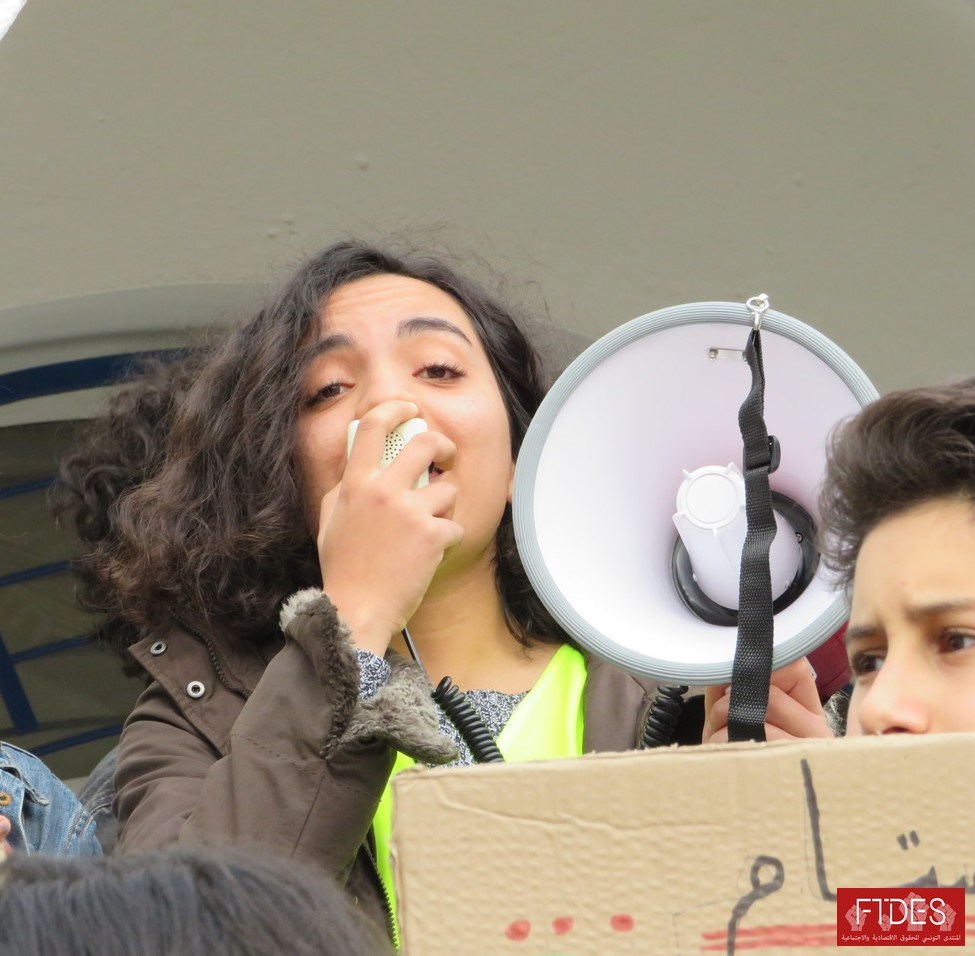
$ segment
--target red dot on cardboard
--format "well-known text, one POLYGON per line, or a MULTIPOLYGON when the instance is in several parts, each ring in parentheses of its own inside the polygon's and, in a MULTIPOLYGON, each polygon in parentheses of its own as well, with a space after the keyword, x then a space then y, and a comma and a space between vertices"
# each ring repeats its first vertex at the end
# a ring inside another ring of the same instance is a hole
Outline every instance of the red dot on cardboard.
POLYGON ((504 933, 508 939, 519 942, 528 938, 531 930, 530 922, 526 920, 517 920, 508 925, 504 933))
POLYGON ((634 926, 634 922, 633 917, 627 914, 615 914, 609 918, 611 927, 614 931, 621 932, 627 932, 632 930, 634 926))

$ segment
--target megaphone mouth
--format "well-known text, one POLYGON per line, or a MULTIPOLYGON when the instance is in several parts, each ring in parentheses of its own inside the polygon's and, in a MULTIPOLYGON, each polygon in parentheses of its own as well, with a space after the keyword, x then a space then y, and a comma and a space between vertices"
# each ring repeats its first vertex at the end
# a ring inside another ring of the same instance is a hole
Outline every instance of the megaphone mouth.
MULTIPOLYGON (((795 533, 800 550, 800 562, 795 576, 787 588, 773 602, 773 613, 777 614, 795 602, 814 579, 821 555, 815 545, 815 527, 812 517, 799 503, 779 492, 771 491, 772 509, 782 516, 795 533)), ((696 581, 689 553, 678 534, 671 555, 671 571, 674 588, 685 607, 694 615, 707 623, 719 626, 736 627, 738 623, 738 611, 721 605, 709 597, 696 581)))
MULTIPOLYGON (((739 595, 740 527, 721 528, 713 567, 704 568, 690 545, 700 583, 725 609, 716 627, 706 601, 697 601, 700 611, 689 609, 694 573, 690 566, 679 576, 685 587, 676 587, 671 567, 679 509, 674 494, 685 470, 742 463, 743 442, 737 416, 751 383, 750 369, 740 356, 753 322, 742 303, 704 302, 661 309, 620 326, 584 351, 552 385, 525 434, 516 464, 512 506, 516 543, 532 587, 559 625, 587 651, 636 675, 668 683, 704 685, 730 681, 737 645, 736 609, 739 595)), ((800 502, 818 523, 814 496, 824 473, 828 437, 834 426, 876 398, 878 393, 861 368, 833 342, 801 321, 769 309, 762 320, 766 431, 780 439, 784 452, 772 486, 800 502)), ((812 523, 792 517, 803 542, 784 533, 773 540, 769 566, 775 600, 803 570, 791 593, 774 604, 773 665, 781 668, 818 647, 849 617, 849 599, 813 549, 812 523)), ((718 508, 699 511, 692 500, 694 514, 714 527, 718 508)), ((775 512, 776 526, 787 533, 785 515, 775 512)), ((684 540, 708 538, 707 526, 684 540)))

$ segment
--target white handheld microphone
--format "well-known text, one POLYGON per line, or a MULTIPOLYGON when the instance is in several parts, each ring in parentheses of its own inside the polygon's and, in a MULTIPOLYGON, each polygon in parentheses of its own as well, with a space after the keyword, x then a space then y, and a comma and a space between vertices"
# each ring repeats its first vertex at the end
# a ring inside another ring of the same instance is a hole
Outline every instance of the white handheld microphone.
MULTIPOLYGON (((409 440, 416 435, 429 430, 426 422, 420 418, 412 418, 393 429, 386 437, 384 448, 380 460, 380 468, 385 469, 397 456, 403 449, 409 440)), ((351 453, 353 443, 359 424, 359 420, 354 420, 349 424, 347 443, 347 455, 351 453)), ((415 490, 428 485, 428 472, 424 471, 418 479, 414 486, 415 490)))
MULTIPOLYGON (((402 450, 410 439, 419 434, 428 430, 426 422, 420 418, 412 418, 398 426, 387 434, 380 462, 380 469, 386 469, 402 450)), ((420 657, 407 627, 403 627, 402 634, 412 657, 425 673, 420 657)), ((353 420, 348 427, 347 448, 347 457, 350 453, 360 420, 353 420)), ((424 471, 415 482, 414 489, 425 487, 429 483, 428 472, 424 471)))

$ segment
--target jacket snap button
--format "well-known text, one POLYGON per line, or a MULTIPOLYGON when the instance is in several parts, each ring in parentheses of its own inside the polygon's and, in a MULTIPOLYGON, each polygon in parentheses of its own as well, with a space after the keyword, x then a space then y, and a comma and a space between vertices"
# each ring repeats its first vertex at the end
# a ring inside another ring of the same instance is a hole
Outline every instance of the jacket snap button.
POLYGON ((192 681, 186 686, 186 691, 189 696, 194 699, 198 699, 205 695, 206 688, 203 682, 199 681, 192 681))
POLYGON ((167 649, 167 643, 164 641, 156 641, 150 646, 149 651, 150 655, 157 656, 163 654, 167 649))
POLYGON ((6 792, 0 792, 0 806, 5 806, 9 805, 12 801, 12 795, 6 792))

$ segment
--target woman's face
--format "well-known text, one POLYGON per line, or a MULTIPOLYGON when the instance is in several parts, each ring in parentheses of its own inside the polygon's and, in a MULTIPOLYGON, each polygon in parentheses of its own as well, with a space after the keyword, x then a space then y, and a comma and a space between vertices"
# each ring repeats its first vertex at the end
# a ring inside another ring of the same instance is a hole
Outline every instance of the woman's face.
POLYGON ((464 540, 455 551, 469 556, 493 549, 494 536, 511 493, 513 470, 508 416, 489 361, 471 320, 456 299, 431 284, 411 278, 384 274, 356 280, 338 288, 325 303, 314 354, 303 380, 298 432, 298 451, 304 478, 303 494, 309 529, 316 535, 321 499, 342 480, 346 465, 348 425, 382 402, 401 399, 415 403, 431 431, 441 432, 456 445, 455 458, 430 480, 452 482, 458 491, 453 517, 464 529, 464 540))
POLYGON ((855 683, 848 716, 848 735, 901 732, 931 733, 975 730, 975 504, 954 499, 928 501, 880 523, 864 539, 855 569, 851 617, 846 637, 855 683))

